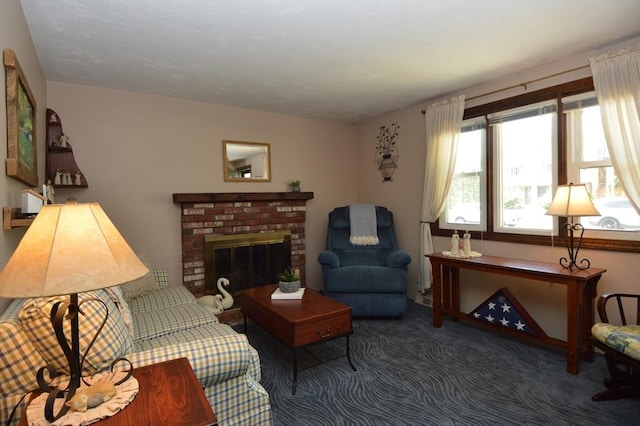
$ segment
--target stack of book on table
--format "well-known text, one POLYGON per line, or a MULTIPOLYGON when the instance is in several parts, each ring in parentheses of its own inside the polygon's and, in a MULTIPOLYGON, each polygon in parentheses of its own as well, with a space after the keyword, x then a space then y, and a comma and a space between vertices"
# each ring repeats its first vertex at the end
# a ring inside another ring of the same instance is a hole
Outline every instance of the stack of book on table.
POLYGON ((305 288, 301 286, 301 288, 294 292, 287 293, 283 292, 278 288, 272 293, 271 298, 273 300, 298 300, 303 298, 305 288))

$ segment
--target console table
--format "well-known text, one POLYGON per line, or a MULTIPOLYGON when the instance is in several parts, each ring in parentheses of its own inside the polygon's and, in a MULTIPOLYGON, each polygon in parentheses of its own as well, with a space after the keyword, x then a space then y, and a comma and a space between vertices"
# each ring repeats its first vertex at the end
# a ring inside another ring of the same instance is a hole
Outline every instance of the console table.
POLYGON ((454 321, 466 318, 466 314, 460 312, 460 281, 459 270, 464 269, 565 285, 567 289, 567 340, 565 341, 549 337, 539 338, 520 334, 516 335, 526 339, 553 345, 567 351, 567 372, 575 375, 579 372, 580 357, 593 362, 594 347, 591 337, 591 328, 594 322, 594 299, 596 295, 597 283, 606 269, 592 268, 582 271, 571 271, 557 264, 491 256, 484 256, 467 259, 448 257, 438 253, 425 255, 431 260, 433 275, 433 325, 437 328, 442 327, 444 316, 451 316, 454 321))

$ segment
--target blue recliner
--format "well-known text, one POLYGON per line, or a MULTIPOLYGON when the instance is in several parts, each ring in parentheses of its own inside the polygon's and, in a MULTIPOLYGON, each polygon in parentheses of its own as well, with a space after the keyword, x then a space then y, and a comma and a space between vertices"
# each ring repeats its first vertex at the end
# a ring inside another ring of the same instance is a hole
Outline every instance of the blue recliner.
POLYGON ((392 212, 381 206, 375 206, 379 244, 372 246, 354 245, 350 243, 350 227, 349 206, 336 208, 330 212, 326 242, 326 251, 319 253, 318 260, 322 268, 324 293, 328 296, 352 307, 352 315, 359 317, 401 317, 407 312, 407 270, 412 258, 407 252, 398 250, 392 212))

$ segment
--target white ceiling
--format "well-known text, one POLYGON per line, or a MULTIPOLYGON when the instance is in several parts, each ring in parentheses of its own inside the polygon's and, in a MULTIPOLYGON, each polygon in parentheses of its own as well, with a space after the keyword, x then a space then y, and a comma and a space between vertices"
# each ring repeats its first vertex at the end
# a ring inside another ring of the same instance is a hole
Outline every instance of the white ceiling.
POLYGON ((411 106, 479 83, 586 52, 640 34, 640 0, 247 0, 20 0, 47 80, 136 91, 322 119, 356 123, 380 114, 411 106))

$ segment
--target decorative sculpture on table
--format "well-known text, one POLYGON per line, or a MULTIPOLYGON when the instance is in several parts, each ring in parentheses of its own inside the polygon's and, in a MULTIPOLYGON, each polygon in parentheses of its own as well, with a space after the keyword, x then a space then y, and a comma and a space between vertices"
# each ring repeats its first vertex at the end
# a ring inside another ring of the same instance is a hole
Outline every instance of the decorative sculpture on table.
POLYGON ((482 254, 478 252, 471 250, 471 235, 469 231, 465 231, 461 239, 456 229, 451 237, 450 250, 448 251, 444 251, 441 253, 445 256, 459 258, 473 258, 480 257, 482 254))
POLYGON ((451 241, 451 248, 450 252, 452 256, 458 256, 459 252, 459 247, 460 243, 459 236, 457 232, 457 230, 455 230, 452 236, 451 241))
POLYGON ((232 307, 234 302, 232 295, 223 288, 223 285, 228 287, 230 283, 227 278, 222 277, 217 280, 217 287, 221 294, 209 295, 202 296, 197 299, 197 302, 216 315, 221 314, 224 310, 232 307))
POLYGON ((116 395, 117 391, 115 386, 110 379, 104 379, 84 389, 78 391, 70 400, 65 403, 72 411, 78 411, 83 412, 90 408, 96 407, 108 401, 116 395))
POLYGON ((463 250, 464 254, 468 256, 471 255, 471 235, 468 230, 463 235, 463 250))

